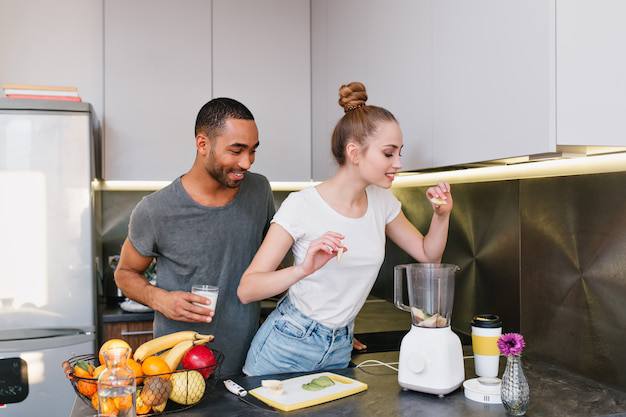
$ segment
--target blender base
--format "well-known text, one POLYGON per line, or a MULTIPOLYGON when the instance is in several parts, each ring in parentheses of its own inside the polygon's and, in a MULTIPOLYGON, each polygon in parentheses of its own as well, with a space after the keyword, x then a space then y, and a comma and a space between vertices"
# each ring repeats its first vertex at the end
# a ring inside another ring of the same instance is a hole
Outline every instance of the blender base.
POLYGON ((501 381, 497 378, 488 378, 496 381, 493 382, 489 381, 486 384, 481 381, 481 378, 472 378, 474 379, 469 379, 463 383, 465 397, 473 401, 474 401, 486 404, 501 404, 501 381))
POLYGON ((450 327, 438 328, 421 328, 413 325, 402 341, 400 350, 398 380, 400 386, 406 389, 438 395, 445 395, 459 388, 465 379, 462 347, 459 337, 452 332, 450 327))

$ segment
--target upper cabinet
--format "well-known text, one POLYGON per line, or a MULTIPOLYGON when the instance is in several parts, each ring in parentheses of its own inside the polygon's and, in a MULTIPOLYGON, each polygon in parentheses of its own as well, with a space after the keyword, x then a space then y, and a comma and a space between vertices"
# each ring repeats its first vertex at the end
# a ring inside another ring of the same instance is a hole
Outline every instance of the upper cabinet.
POLYGON ((626 146, 626 64, 626 54, 621 52, 626 34, 626 2, 618 0, 534 0, 518 1, 486 0, 343 1, 317 0, 312 2, 313 110, 313 175, 316 180, 326 178, 334 168, 329 149, 330 133, 341 113, 336 103, 338 85, 354 80, 363 81, 368 88, 371 103, 386 107, 396 115, 404 132, 404 170, 413 170, 556 152, 560 145, 626 146))
POLYGON ((288 181, 307 180, 311 179, 311 119, 310 0, 213 0, 213 97, 227 96, 242 101, 252 112, 258 125, 260 145, 252 171, 260 173, 275 181, 288 181))
POLYGON ((432 51, 433 167, 553 152, 561 145, 588 146, 626 146, 626 54, 621 53, 626 35, 626 3, 618 0, 531 0, 516 2, 505 2, 497 0, 478 0, 470 2, 459 0, 421 0, 420 4, 431 17, 433 47, 432 51))
POLYGON ((369 96, 368 103, 385 107, 397 117, 404 135, 403 169, 407 171, 554 152, 562 145, 626 146, 626 54, 620 53, 626 34, 626 2, 619 0, 532 0, 520 1, 484 0, 264 0, 186 0, 183 4, 170 0, 105 0, 104 102, 105 112, 105 171, 107 179, 171 179, 187 170, 194 158, 193 128, 196 112, 211 97, 229 96, 248 105, 257 120, 261 144, 253 170, 277 182, 329 178, 337 168, 330 151, 330 133, 343 112, 337 103, 339 86, 354 80, 365 83, 369 96))
POLYGON ((433 152, 433 167, 444 166, 554 151, 556 143, 554 123, 555 17, 554 1, 542 0, 509 1, 493 0, 466 1, 462 0, 421 0, 425 13, 430 13, 432 21, 432 56, 427 65, 432 65, 433 152))
POLYGON ((171 180, 187 171, 195 158, 194 123, 198 111, 210 98, 225 96, 238 99, 248 106, 256 118, 261 144, 253 170, 276 182, 329 178, 337 168, 330 151, 331 131, 343 113, 337 102, 339 85, 358 80, 366 85, 370 104, 385 107, 396 116, 404 134, 403 169, 409 171, 553 152, 561 145, 626 147, 626 56, 623 52, 626 35, 626 1, 620 0, 236 0, 59 0, 52 3, 11 0, 3 2, 0 23, 7 36, 0 36, 0 72, 3 83, 12 83, 77 86, 84 101, 92 103, 104 133, 104 177, 108 180, 171 180))
POLYGON ((626 37, 626 2, 619 0, 557 0, 557 63, 556 67, 557 81, 557 135, 559 143, 578 145, 626 146, 626 54, 624 48, 626 37))
POLYGON ((261 144, 252 170, 264 174, 271 180, 309 180, 311 176, 310 151, 310 5, 308 0, 274 0, 261 2, 250 0, 186 0, 182 2, 170 0, 105 0, 105 178, 109 180, 170 180, 186 172, 192 164, 195 156, 194 126, 196 116, 202 105, 214 97, 230 97, 239 100, 251 109, 257 122, 261 144))
POLYGON ((171 180, 187 171, 193 162, 195 154, 194 126, 197 113, 201 106, 211 98, 211 3, 204 0, 186 0, 182 3, 169 0, 105 0, 104 7, 105 58, 104 63, 105 129, 105 179, 110 180, 171 180))
POLYGON ((378 0, 312 0, 312 61, 313 127, 312 142, 313 178, 319 180, 327 178, 335 172, 336 166, 330 148, 332 130, 344 111, 338 104, 338 93, 339 87, 352 81, 359 81, 365 84, 369 96, 368 103, 386 108, 393 113, 398 120, 404 136, 403 163, 406 169, 426 168, 432 166, 432 134, 431 130, 432 108, 429 99, 432 95, 432 64, 430 60, 432 54, 431 23, 430 16, 421 11, 428 3, 411 0, 382 1, 378 0))

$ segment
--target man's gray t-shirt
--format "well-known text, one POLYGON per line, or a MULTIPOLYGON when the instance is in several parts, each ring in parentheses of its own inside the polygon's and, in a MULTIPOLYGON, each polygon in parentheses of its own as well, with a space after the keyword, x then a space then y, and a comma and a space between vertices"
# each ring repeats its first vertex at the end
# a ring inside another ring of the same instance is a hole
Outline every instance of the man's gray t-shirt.
POLYGON ((267 179, 259 174, 247 173, 235 198, 224 207, 208 207, 195 202, 184 189, 180 177, 163 189, 147 196, 136 206, 131 215, 128 238, 136 250, 143 256, 157 257, 157 286, 169 291, 179 290, 191 292, 191 285, 199 284, 219 286, 219 295, 214 317, 212 323, 189 323, 170 320, 160 313, 155 311, 154 324, 154 337, 182 330, 193 330, 203 334, 214 334, 216 339, 210 346, 220 351, 226 356, 219 375, 240 374, 251 341, 258 327, 260 303, 241 304, 236 293, 242 274, 251 262, 264 237, 275 211, 271 189, 267 179))

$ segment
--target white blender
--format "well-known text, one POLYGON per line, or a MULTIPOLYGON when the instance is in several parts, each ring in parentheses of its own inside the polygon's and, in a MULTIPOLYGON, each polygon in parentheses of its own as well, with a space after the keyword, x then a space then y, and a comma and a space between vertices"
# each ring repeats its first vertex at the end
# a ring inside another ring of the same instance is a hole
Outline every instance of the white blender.
POLYGON ((453 333, 450 326, 454 295, 454 273, 460 269, 457 265, 421 263, 417 264, 398 265, 394 269, 394 291, 395 305, 400 309, 411 313, 412 319, 411 329, 403 338, 400 349, 398 381, 402 388, 442 396, 456 390, 463 382, 465 378, 462 347, 459 337, 453 333), (407 290, 410 307, 402 303, 404 274, 407 279, 407 290))

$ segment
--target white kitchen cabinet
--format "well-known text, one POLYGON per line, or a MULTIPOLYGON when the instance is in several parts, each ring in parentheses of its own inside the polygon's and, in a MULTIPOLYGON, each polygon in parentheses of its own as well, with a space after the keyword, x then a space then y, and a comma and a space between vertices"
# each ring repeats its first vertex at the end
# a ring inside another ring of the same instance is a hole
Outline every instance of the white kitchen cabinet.
POLYGON ((558 143, 576 145, 626 146, 626 64, 626 54, 624 50, 626 42, 626 2, 619 0, 557 0, 557 90, 557 129, 558 143))
POLYGON ((105 160, 105 178, 109 180, 172 180, 190 168, 195 156, 194 126, 197 113, 203 104, 211 99, 211 3, 204 0, 186 0, 182 2, 171 0, 104 0, 104 30, 105 160))
POLYGON ((98 120, 102 123, 103 107, 103 49, 102 0, 61 0, 50 2, 14 0, 1 0, 0 8, 0 83, 65 86, 77 86, 82 100, 92 104, 98 120))
POLYGON ((467 1, 463 0, 427 0, 432 12, 433 44, 432 54, 433 112, 433 143, 434 149, 433 166, 444 166, 556 151, 555 118, 555 13, 554 0, 536 0, 514 1, 488 0, 467 1))
POLYGON ((311 115, 310 0, 213 0, 213 92, 215 97, 226 96, 239 100, 252 111, 258 126, 260 145, 252 171, 260 173, 275 181, 309 180, 311 176, 311 115))
POLYGON ((405 134, 404 170, 441 167, 568 150, 564 145, 587 146, 626 146, 626 54, 622 53, 626 30, 626 2, 618 0, 537 0, 517 1, 485 0, 341 1, 317 0, 312 3, 313 109, 313 176, 317 179, 327 178, 334 169, 329 149, 330 134, 341 113, 336 103, 338 85, 353 80, 363 81, 367 85, 371 104, 383 105, 396 114, 405 134))
POLYGON ((399 121, 404 136, 403 163, 405 169, 425 168, 432 166, 432 107, 430 101, 432 94, 432 64, 430 60, 432 54, 431 23, 428 2, 409 0, 386 1, 382 0, 314 0, 312 4, 312 57, 313 130, 312 139, 313 161, 313 178, 317 180, 328 178, 334 173, 336 166, 330 150, 332 129, 343 114, 343 109, 337 104, 339 86, 354 81, 362 81, 366 86, 369 98, 368 104, 381 106, 392 112, 399 121))
POLYGON ((534 0, 519 2, 492 0, 479 0, 468 2, 461 0, 431 0, 433 39, 433 167, 443 166, 559 151, 564 146, 626 146, 626 54, 622 53, 626 32, 626 3, 618 0, 534 0))

